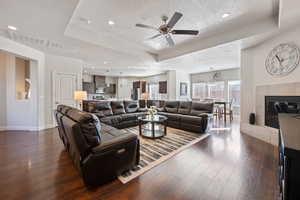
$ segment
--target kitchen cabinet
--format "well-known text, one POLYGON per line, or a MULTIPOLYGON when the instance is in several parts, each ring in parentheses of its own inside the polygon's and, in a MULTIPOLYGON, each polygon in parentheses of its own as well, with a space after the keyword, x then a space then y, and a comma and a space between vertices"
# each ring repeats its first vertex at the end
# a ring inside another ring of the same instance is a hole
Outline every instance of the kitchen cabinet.
POLYGON ((98 88, 102 88, 106 87, 105 80, 105 76, 103 76, 95 75, 94 77, 95 87, 98 88))
POLYGON ((134 82, 133 83, 133 87, 134 89, 139 88, 141 89, 141 93, 146 93, 146 81, 136 81, 134 82))
POLYGON ((83 85, 83 91, 85 91, 89 94, 94 94, 95 92, 95 84, 93 82, 89 83, 87 82, 83 82, 82 87, 83 85))
POLYGON ((105 93, 111 94, 115 94, 116 92, 116 84, 109 84, 109 87, 106 87, 104 90, 105 93))
POLYGON ((146 81, 141 81, 141 93, 146 93, 146 81))
POLYGON ((167 81, 160 81, 159 84, 159 93, 162 94, 166 94, 167 92, 167 81))

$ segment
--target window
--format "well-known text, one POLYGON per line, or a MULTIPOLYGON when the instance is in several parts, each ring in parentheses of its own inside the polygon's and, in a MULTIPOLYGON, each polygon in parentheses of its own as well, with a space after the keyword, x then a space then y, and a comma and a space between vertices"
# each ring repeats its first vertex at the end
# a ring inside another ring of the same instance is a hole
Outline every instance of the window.
POLYGON ((159 84, 157 83, 150 83, 149 86, 149 99, 155 100, 159 99, 159 84))
POLYGON ((207 94, 206 96, 206 88, 207 84, 205 83, 193 83, 192 86, 192 98, 199 99, 201 99, 206 98, 207 94))
POLYGON ((225 98, 224 91, 225 86, 224 82, 211 82, 213 83, 208 83, 207 87, 208 89, 208 98, 219 99, 223 99, 225 98))
POLYGON ((232 98, 233 100, 233 106, 240 106, 240 81, 238 80, 236 81, 229 81, 228 84, 228 96, 230 102, 232 98))

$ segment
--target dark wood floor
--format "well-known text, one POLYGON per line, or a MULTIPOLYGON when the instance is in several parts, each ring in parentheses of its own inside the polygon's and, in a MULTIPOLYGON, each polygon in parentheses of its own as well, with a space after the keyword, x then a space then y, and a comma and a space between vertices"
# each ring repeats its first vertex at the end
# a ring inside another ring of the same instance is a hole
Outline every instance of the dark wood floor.
MULTIPOLYGON (((56 129, 51 129, 40 132, 0 132, 0 199, 96 199, 120 199, 158 200, 162 199, 183 200, 187 199, 192 200, 235 200, 272 200, 277 199, 277 177, 276 173, 277 155, 275 148, 271 145, 246 135, 240 134, 238 123, 229 126, 230 130, 213 131, 210 137, 203 140, 125 185, 116 180, 111 183, 92 190, 87 190, 77 172, 74 168, 68 154, 64 151, 56 129)), ((216 126, 223 127, 221 124, 216 126)))

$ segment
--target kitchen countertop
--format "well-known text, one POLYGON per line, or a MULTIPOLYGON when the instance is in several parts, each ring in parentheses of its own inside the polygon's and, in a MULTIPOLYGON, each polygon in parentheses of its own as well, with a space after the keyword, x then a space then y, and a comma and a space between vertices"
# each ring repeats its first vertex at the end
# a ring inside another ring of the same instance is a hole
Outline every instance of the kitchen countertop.
POLYGON ((280 127, 280 131, 282 138, 284 146, 284 148, 286 148, 289 150, 293 150, 300 151, 300 114, 291 114, 281 113, 278 115, 280 127))

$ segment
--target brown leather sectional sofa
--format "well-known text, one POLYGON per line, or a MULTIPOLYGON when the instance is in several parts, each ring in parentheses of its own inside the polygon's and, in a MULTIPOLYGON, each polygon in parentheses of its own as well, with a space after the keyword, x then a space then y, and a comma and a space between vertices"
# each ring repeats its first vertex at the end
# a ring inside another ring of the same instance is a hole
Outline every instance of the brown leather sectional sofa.
POLYGON ((168 126, 180 129, 199 133, 203 133, 207 130, 208 124, 208 119, 211 115, 212 116, 214 104, 212 103, 201 102, 181 101, 166 101, 165 100, 164 105, 161 110, 160 108, 158 114, 160 114, 168 117, 167 123, 167 127, 168 126))
POLYGON ((151 100, 141 100, 137 101, 83 101, 83 110, 87 112, 93 113, 99 117, 100 121, 104 123, 112 126, 118 128, 124 128, 138 125, 138 117, 146 114, 147 109, 146 107, 156 106, 159 114, 164 115, 168 117, 167 126, 199 133, 203 133, 207 130, 208 118, 213 112, 213 103, 202 102, 180 101, 173 101, 151 100))
POLYGON ((59 105, 54 113, 58 124, 59 135, 64 144, 67 151, 69 152, 74 164, 80 173, 86 185, 93 186, 103 184, 115 178, 119 175, 137 166, 139 162, 139 141, 137 135, 127 132, 99 122, 98 117, 92 114, 84 112, 74 108, 62 105, 59 105))
POLYGON ((138 125, 138 117, 148 114, 146 107, 156 106, 160 114, 168 117, 167 126, 202 133, 206 132, 208 120, 208 116, 213 110, 213 104, 209 103, 174 101, 142 101, 83 101, 83 111, 68 106, 60 105, 56 108, 55 115, 58 125, 59 135, 71 157, 76 167, 82 176, 85 184, 91 186, 103 184, 115 178, 119 175, 131 169, 135 169, 139 162, 139 141, 138 136, 120 129, 138 125))
POLYGON ((141 116, 146 115, 147 109, 143 108, 140 108, 139 103, 138 101, 84 101, 83 104, 83 110, 87 112, 95 114, 100 120, 101 122, 119 129, 125 128, 138 125, 138 117, 141 116))

